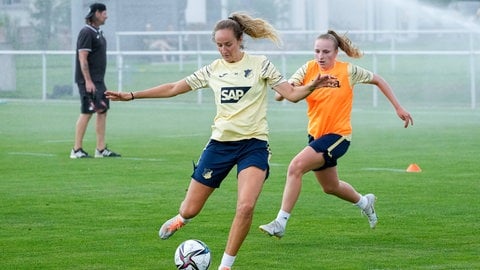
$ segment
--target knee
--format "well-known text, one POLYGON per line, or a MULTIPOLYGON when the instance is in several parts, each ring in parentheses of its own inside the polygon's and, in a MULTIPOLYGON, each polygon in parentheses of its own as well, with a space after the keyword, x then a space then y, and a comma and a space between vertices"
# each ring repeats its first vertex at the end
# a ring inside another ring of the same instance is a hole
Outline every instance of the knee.
POLYGON ((339 185, 322 185, 323 192, 330 195, 336 195, 339 187, 337 186, 339 185))
POLYGON ((288 168, 288 174, 289 176, 298 178, 302 177, 304 170, 304 166, 303 161, 295 159, 291 161, 288 168))
POLYGON ((241 218, 244 219, 250 219, 253 217, 254 207, 255 207, 254 204, 246 203, 241 203, 237 206, 236 211, 236 216, 241 218))
POLYGON ((335 189, 331 187, 327 186, 328 187, 321 187, 323 188, 323 192, 330 195, 335 194, 335 189))

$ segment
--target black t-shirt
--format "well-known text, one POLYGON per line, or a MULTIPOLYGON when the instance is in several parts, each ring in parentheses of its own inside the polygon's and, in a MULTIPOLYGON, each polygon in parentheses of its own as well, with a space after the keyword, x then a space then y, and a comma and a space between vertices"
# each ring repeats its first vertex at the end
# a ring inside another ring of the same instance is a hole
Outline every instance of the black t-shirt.
POLYGON ((76 66, 75 79, 76 83, 85 83, 83 75, 80 68, 80 62, 78 56, 80 50, 85 50, 89 51, 88 58, 88 63, 91 77, 94 82, 103 82, 105 74, 107 62, 107 57, 106 53, 107 43, 100 29, 96 29, 89 25, 84 26, 78 34, 77 42, 76 59, 76 66))

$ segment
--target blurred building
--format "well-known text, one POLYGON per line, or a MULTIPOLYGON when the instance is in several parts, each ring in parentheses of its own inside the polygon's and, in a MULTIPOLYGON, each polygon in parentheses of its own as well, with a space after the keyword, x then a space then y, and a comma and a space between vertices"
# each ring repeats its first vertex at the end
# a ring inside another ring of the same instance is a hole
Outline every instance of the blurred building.
POLYGON ((33 34, 30 25, 30 10, 29 6, 31 1, 27 0, 4 0, 0 2, 0 49, 7 47, 11 48, 13 45, 10 39, 14 38, 21 43, 31 43, 33 34), (13 27, 16 31, 11 31, 13 27), (13 34, 16 37, 12 37, 13 34))

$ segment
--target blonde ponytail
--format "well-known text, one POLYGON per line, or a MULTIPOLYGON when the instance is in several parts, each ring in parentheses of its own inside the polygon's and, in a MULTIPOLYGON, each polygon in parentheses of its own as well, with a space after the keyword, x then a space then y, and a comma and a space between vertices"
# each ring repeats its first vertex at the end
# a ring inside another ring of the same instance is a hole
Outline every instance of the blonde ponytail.
POLYGON ((247 34, 254 39, 259 39, 264 38, 269 39, 278 46, 281 46, 282 42, 275 28, 269 23, 265 20, 260 18, 254 18, 247 14, 242 12, 235 12, 230 15, 228 19, 222 20, 218 22, 214 28, 213 37, 218 30, 227 28, 233 30, 235 36, 238 40, 242 37, 243 33, 247 34))
POLYGON ((340 36, 334 31, 332 30, 328 30, 328 32, 317 37, 319 38, 316 39, 327 39, 333 41, 336 49, 340 48, 342 50, 349 56, 353 58, 361 58, 363 55, 362 51, 356 47, 346 35, 340 36))

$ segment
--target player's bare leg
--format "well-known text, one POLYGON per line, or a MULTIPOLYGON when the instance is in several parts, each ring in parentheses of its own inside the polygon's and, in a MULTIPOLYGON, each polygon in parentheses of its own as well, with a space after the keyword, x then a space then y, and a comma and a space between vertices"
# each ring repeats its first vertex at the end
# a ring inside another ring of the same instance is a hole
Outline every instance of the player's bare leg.
POLYGON ((232 263, 246 237, 248 234, 253 218, 254 211, 257 200, 261 192, 266 176, 266 172, 256 167, 250 167, 241 171, 238 176, 238 198, 235 216, 231 227, 224 255, 222 261, 224 261, 225 257, 231 257, 231 263, 232 263))

